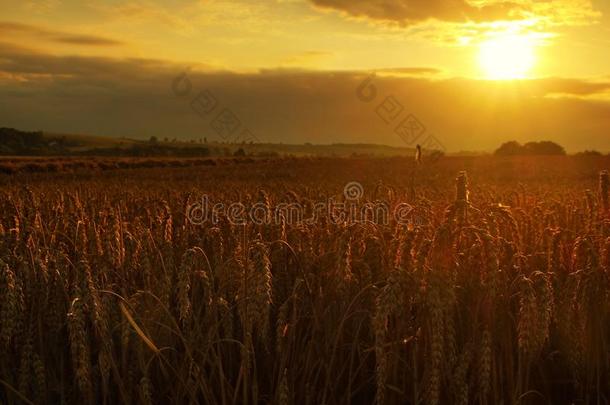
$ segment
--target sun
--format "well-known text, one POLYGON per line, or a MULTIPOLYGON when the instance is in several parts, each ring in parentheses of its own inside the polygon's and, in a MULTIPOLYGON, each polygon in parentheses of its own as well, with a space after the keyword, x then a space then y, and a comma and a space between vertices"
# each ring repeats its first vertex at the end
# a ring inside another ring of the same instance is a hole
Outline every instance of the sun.
POLYGON ((536 62, 535 50, 536 46, 535 40, 527 35, 511 33, 504 33, 493 36, 481 43, 479 49, 479 63, 483 73, 487 79, 494 80, 501 80, 522 79, 527 78, 536 62))

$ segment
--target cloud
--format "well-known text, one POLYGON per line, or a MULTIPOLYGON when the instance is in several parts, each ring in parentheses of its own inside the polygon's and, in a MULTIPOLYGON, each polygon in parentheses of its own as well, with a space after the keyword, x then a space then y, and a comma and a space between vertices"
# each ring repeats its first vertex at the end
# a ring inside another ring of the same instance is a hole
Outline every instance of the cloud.
POLYGON ((55 39, 58 42, 69 44, 79 45, 100 46, 112 46, 121 45, 124 43, 117 40, 99 37, 95 36, 83 35, 68 35, 64 36, 60 36, 55 39))
POLYGON ((13 37, 17 36, 28 37, 33 39, 59 43, 88 46, 116 46, 125 44, 121 41, 101 36, 67 33, 32 25, 12 22, 0 22, 0 37, 13 37))
POLYGON ((110 80, 114 77, 123 79, 146 78, 148 74, 154 74, 173 65, 167 62, 151 59, 117 59, 101 57, 69 56, 59 56, 42 53, 23 47, 0 42, 0 71, 17 75, 24 74, 42 74, 71 77, 86 80, 87 76, 94 80, 101 78, 110 80))
POLYGON ((402 25, 409 25, 431 19, 454 22, 508 20, 516 18, 520 13, 527 10, 526 6, 512 1, 497 1, 474 5, 466 0, 309 0, 315 5, 319 7, 338 10, 354 16, 370 18, 376 20, 398 23, 402 25))
POLYGON ((546 79, 540 79, 531 81, 528 85, 538 96, 555 96, 559 95, 574 96, 592 96, 601 95, 610 92, 610 81, 586 81, 577 79, 555 78, 548 78, 546 79))
POLYGON ((52 10, 56 8, 61 4, 61 0, 27 0, 21 3, 25 8, 33 12, 42 14, 47 13, 52 10))
POLYGON ((137 1, 128 1, 115 4, 112 3, 108 4, 105 3, 92 5, 93 9, 113 19, 135 22, 147 22, 160 23, 182 32, 191 32, 194 28, 192 17, 193 10, 191 9, 197 2, 183 2, 173 3, 165 7, 154 3, 137 1), (184 16, 186 8, 188 10, 188 14, 184 16))
POLYGON ((455 23, 492 23, 498 21, 524 20, 533 19, 542 24, 551 25, 565 25, 590 24, 593 18, 599 17, 600 13, 594 10, 591 0, 436 0, 308 0, 314 5, 320 8, 340 11, 352 16, 368 18, 372 20, 408 26, 432 20, 455 23))
POLYGON ((314 66, 319 63, 331 58, 335 56, 335 54, 331 52, 323 51, 311 50, 309 51, 301 52, 290 56, 284 59, 281 63, 282 66, 293 66, 297 67, 310 66, 314 66))
POLYGON ((396 67, 394 68, 388 68, 378 69, 375 71, 377 74, 391 76, 423 76, 436 75, 442 72, 440 69, 429 67, 396 67))
POLYGON ((197 138, 220 139, 209 123, 226 107, 238 117, 241 128, 247 128, 262 141, 293 143, 311 142, 316 143, 351 142, 405 145, 395 130, 402 119, 412 113, 448 150, 492 150, 502 141, 514 139, 520 141, 551 139, 563 144, 568 150, 596 149, 610 150, 607 135, 610 131, 610 79, 597 82, 575 79, 553 78, 516 82, 490 82, 458 78, 444 79, 435 75, 433 68, 398 68, 378 73, 369 83, 370 73, 359 71, 268 70, 251 73, 238 73, 197 66, 187 72, 187 91, 177 95, 173 90, 176 80, 184 71, 184 66, 161 60, 54 56, 0 42, 0 125, 28 129, 121 136, 197 138), (219 104, 210 114, 198 114, 191 105, 204 90, 213 95, 219 104), (400 113, 387 124, 381 116, 388 100, 395 102, 400 113), (363 84, 372 99, 360 97, 363 84))

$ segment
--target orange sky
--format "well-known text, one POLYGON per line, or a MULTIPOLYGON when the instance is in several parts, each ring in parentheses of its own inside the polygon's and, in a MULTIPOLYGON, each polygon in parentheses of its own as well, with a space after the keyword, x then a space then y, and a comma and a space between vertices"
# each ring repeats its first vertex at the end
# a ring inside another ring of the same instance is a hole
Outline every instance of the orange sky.
POLYGON ((49 0, 14 2, 0 0, 0 126, 117 136, 228 139, 211 124, 226 109, 239 123, 240 131, 248 129, 260 141, 294 143, 360 142, 405 145, 399 129, 402 121, 413 115, 428 135, 432 134, 449 150, 491 150, 505 140, 557 140, 569 150, 596 149, 610 152, 610 3, 606 0, 260 0, 96 1, 49 0), (358 86, 375 71, 376 99, 366 102, 358 98, 358 86), (217 102, 216 110, 204 113, 193 108, 193 98, 207 91, 217 102), (177 96, 172 89, 173 79, 188 68, 189 94, 177 96))

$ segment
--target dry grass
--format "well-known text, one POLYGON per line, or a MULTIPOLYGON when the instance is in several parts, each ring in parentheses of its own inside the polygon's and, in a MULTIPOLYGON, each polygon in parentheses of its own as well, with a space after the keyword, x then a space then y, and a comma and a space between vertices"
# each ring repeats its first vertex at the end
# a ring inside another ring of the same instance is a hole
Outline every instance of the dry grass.
POLYGON ((432 166, 399 160, 277 160, 244 166, 176 167, 77 175, 5 176, 0 191, 0 387, 0 403, 112 403, 300 404, 371 403, 386 404, 607 403, 610 399, 610 224, 607 174, 598 174, 610 161, 502 159, 447 159, 432 166), (393 205, 404 201, 414 205, 425 220, 415 226, 362 224, 338 225, 325 220, 310 224, 233 225, 225 219, 216 225, 194 226, 185 219, 185 207, 205 193, 216 201, 264 202, 270 208, 285 200, 309 204, 330 196, 339 196, 348 181, 360 181, 366 189, 363 201, 381 198, 393 205))

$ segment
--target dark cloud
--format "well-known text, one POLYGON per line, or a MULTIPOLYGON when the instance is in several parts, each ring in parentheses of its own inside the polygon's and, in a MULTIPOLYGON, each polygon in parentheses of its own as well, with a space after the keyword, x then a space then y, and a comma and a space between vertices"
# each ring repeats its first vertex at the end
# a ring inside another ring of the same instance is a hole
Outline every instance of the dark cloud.
POLYGON ((76 45, 91 46, 116 46, 125 44, 121 41, 104 37, 92 35, 85 35, 61 32, 32 25, 10 22, 0 22, 0 37, 6 37, 18 35, 33 37, 37 39, 52 42, 76 45))
POLYGON ((0 42, 0 71, 18 74, 44 74, 85 78, 89 77, 93 80, 101 78, 111 81, 115 79, 146 79, 148 75, 157 75, 158 71, 167 70, 174 68, 173 64, 159 60, 151 59, 117 59, 102 57, 68 56, 58 56, 42 53, 26 48, 7 43, 0 42))
MULTIPOLYGON (((610 82, 591 82, 573 79, 547 79, 502 83, 461 79, 440 79, 433 75, 409 75, 381 72, 371 80, 370 73, 353 71, 322 72, 318 71, 270 70, 245 74, 195 67, 186 73, 187 80, 175 81, 184 71, 184 67, 160 60, 63 57, 48 55, 0 43, 0 125, 28 129, 120 136, 198 138, 220 139, 210 125, 215 115, 228 107, 238 118, 242 128, 247 128, 262 141, 293 143, 361 142, 402 145, 402 140, 394 131, 402 119, 411 113, 450 150, 491 150, 503 141, 514 139, 521 141, 549 139, 558 141, 570 150, 595 149, 610 150, 610 102, 604 101, 602 95, 610 92, 610 82), (205 90, 219 102, 214 111, 206 115, 193 110, 190 103, 205 90), (384 103, 392 101, 400 113, 387 124, 381 117, 384 103), (368 77, 370 84, 359 89, 368 77), (175 93, 176 84, 181 91, 175 93)), ((410 72, 412 68, 399 69, 391 71, 410 72)), ((423 67, 424 72, 436 72, 423 67)))
POLYGON ((121 41, 93 36, 83 35, 69 35, 67 36, 61 36, 54 39, 58 42, 77 45, 105 46, 114 46, 123 44, 121 41))
POLYGON ((541 95, 571 95, 588 96, 600 93, 603 93, 610 90, 610 81, 602 82, 593 82, 576 79, 554 78, 556 79, 543 79, 537 80, 532 83, 533 88, 539 87, 538 89, 541 95))
POLYGON ((407 25, 431 19, 454 22, 474 21, 478 22, 513 19, 527 10, 523 5, 510 1, 495 1, 477 7, 466 0, 310 0, 315 6, 342 11, 354 16, 368 17, 372 19, 393 22, 407 25))

